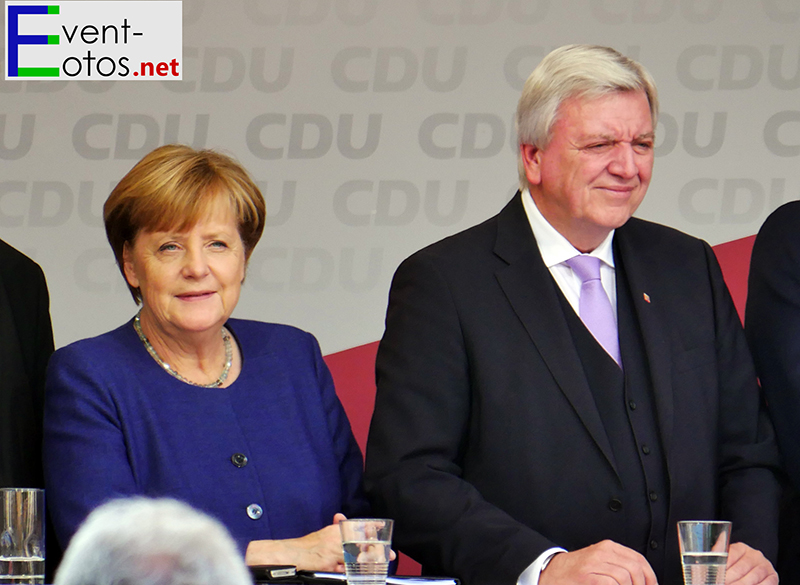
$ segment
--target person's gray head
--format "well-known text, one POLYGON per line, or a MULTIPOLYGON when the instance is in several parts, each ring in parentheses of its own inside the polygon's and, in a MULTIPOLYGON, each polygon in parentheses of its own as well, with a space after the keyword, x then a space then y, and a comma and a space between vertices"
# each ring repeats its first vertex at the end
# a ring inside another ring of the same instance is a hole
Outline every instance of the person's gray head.
POLYGON ((241 555, 226 528, 218 521, 181 502, 169 499, 152 499, 138 497, 111 501, 99 507, 88 516, 70 542, 55 578, 54 585, 252 585, 252 579, 241 555))
MULTIPOLYGON (((573 97, 595 98, 618 91, 644 91, 649 102, 653 126, 656 127, 659 108, 657 91, 654 80, 642 65, 611 48, 591 45, 567 45, 554 50, 545 57, 528 77, 518 104, 515 122, 519 145, 530 144, 542 149, 547 146, 561 104, 566 100, 573 97)), ((518 170, 521 190, 528 187, 522 155, 518 151, 518 170)))

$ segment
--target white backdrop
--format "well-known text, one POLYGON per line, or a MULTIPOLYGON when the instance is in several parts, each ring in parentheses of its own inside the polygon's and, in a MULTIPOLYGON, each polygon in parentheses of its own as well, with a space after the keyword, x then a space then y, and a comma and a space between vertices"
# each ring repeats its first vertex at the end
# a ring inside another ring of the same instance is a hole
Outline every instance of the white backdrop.
POLYGON ((262 185, 271 219, 254 256, 236 316, 291 323, 316 333, 326 354, 377 340, 381 336, 389 281, 398 263, 416 249, 495 214, 516 190, 516 165, 512 117, 524 79, 545 53, 562 43, 607 44, 644 63, 659 85, 663 114, 657 130, 656 168, 650 192, 636 215, 670 225, 717 244, 753 234, 772 209, 800 194, 800 2, 793 0, 184 0, 184 80, 179 82, 0 82, 0 237, 40 262, 48 278, 56 346, 109 330, 127 320, 135 310, 104 235, 100 209, 112 186, 144 153, 161 144, 176 141, 223 150, 236 156, 262 185))

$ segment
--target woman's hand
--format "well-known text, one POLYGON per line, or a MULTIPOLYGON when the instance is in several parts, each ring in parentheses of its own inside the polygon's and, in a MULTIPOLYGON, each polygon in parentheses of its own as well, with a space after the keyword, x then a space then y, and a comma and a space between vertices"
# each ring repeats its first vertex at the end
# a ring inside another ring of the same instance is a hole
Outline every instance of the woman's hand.
POLYGON ((338 523, 347 518, 342 514, 338 513, 334 516, 332 524, 302 537, 294 539, 250 541, 245 556, 245 560, 248 565, 281 564, 294 565, 299 570, 312 570, 332 572, 344 572, 344 562, 341 536, 338 523))

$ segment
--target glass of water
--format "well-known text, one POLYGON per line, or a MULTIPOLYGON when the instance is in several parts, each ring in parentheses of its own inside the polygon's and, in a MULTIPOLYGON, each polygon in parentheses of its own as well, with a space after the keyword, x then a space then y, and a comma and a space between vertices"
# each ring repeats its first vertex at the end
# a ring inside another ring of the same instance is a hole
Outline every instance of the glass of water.
POLYGON ((724 585, 731 529, 731 523, 726 521, 680 521, 678 525, 678 532, 680 549, 685 585, 724 585))
POLYGON ((42 584, 44 580, 45 543, 44 536, 44 490, 29 488, 1 488, 0 493, 0 584, 42 584))
POLYGON ((393 527, 393 519, 349 519, 339 522, 342 539, 347 581, 349 585, 385 585, 391 551, 391 543, 393 527))

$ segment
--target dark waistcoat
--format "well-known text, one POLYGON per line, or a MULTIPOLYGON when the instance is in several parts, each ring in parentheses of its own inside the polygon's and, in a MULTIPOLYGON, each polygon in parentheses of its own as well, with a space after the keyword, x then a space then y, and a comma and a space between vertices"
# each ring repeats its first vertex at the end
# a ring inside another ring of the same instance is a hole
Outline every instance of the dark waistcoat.
POLYGON ((669 499, 669 488, 648 366, 640 330, 623 267, 617 260, 616 273, 618 321, 620 348, 624 369, 620 368, 589 332, 557 286, 560 301, 585 374, 612 449, 619 488, 618 499, 622 504, 618 512, 624 516, 627 538, 622 544, 644 554, 660 580, 664 574, 664 555, 669 499))

